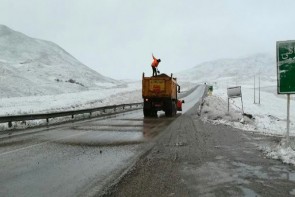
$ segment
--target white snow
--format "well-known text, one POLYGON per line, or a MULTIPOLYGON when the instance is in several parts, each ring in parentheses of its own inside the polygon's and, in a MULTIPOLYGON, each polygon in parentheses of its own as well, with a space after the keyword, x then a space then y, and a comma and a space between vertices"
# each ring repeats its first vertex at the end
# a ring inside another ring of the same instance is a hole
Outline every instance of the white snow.
POLYGON ((285 163, 295 165, 295 152, 291 146, 286 145, 286 140, 284 139, 277 144, 266 144, 260 145, 260 149, 265 153, 267 157, 275 159, 278 159, 285 163))

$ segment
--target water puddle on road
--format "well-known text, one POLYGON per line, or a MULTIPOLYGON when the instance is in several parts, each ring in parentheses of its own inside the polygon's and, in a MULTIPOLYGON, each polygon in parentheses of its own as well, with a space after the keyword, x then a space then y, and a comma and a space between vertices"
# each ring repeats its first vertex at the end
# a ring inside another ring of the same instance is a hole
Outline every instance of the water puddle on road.
POLYGON ((109 118, 110 119, 102 119, 84 122, 81 124, 75 124, 70 127, 66 132, 74 132, 78 134, 75 136, 53 142, 63 144, 75 146, 116 146, 122 146, 138 144, 148 142, 156 137, 160 133, 166 129, 167 127, 175 118, 157 117, 159 118, 143 118, 141 113, 130 114, 133 116, 127 116, 122 118, 122 116, 109 118))
POLYGON ((244 187, 241 186, 240 188, 243 192, 246 197, 260 197, 260 195, 259 195, 254 191, 248 188, 244 187))
MULTIPOLYGON (((271 178, 268 173, 264 171, 262 166, 253 166, 238 162, 232 162, 232 165, 236 167, 235 169, 235 173, 239 174, 239 176, 244 177, 256 177, 260 179, 269 179, 271 178)), ((274 179, 278 177, 273 177, 274 179)))
POLYGON ((130 131, 132 132, 124 131, 126 132, 106 131, 88 131, 86 134, 75 137, 65 139, 57 141, 55 142, 61 144, 65 144, 74 146, 97 146, 101 147, 102 146, 122 146, 138 144, 142 143, 144 140, 143 134, 142 132, 138 132, 130 131))
POLYGON ((247 177, 255 177, 259 179, 276 180, 285 180, 295 182, 295 172, 293 172, 287 169, 288 166, 274 166, 267 168, 266 168, 262 166, 253 166, 242 163, 236 162, 232 162, 233 165, 237 167, 236 170, 236 174, 237 172, 240 176, 247 177))
POLYGON ((138 126, 122 125, 101 125, 97 126, 90 126, 76 127, 72 127, 73 130, 86 131, 116 131, 125 132, 123 131, 130 132, 132 131, 137 132, 142 132, 142 126, 138 126))

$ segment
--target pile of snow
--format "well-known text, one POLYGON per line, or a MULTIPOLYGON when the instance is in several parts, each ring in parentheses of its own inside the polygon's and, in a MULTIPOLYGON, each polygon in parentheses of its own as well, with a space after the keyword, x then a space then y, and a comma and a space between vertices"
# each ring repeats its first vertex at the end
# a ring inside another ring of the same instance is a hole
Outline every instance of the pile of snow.
POLYGON ((266 145, 260 145, 260 147, 259 148, 265 153, 268 158, 271 158, 280 160, 284 163, 288 164, 292 164, 295 165, 295 152, 292 147, 295 145, 291 146, 288 145, 287 146, 285 138, 276 144, 266 145))
POLYGON ((255 128, 253 119, 251 119, 247 116, 243 116, 241 110, 235 107, 231 104, 230 103, 229 110, 228 109, 228 103, 224 100, 222 98, 215 96, 209 96, 204 99, 204 100, 201 106, 201 116, 202 120, 212 122, 210 123, 217 124, 224 124, 229 125, 233 127, 245 130, 252 130, 255 128))
POLYGON ((102 89, 119 86, 120 87, 125 85, 122 82, 103 76, 84 65, 60 47, 54 43, 29 37, 19 32, 17 32, 3 25, 0 25, 0 84, 1 98, 6 97, 36 96, 43 95, 50 95, 77 92, 98 89, 102 89))

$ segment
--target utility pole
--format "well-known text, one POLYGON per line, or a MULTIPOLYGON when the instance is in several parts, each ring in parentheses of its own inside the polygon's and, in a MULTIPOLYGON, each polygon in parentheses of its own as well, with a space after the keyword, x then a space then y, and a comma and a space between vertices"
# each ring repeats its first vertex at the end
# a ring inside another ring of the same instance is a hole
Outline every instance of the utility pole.
POLYGON ((259 105, 260 103, 260 73, 259 75, 259 105))
POLYGON ((256 102, 256 98, 255 95, 256 97, 255 92, 255 74, 254 76, 254 105, 256 102))

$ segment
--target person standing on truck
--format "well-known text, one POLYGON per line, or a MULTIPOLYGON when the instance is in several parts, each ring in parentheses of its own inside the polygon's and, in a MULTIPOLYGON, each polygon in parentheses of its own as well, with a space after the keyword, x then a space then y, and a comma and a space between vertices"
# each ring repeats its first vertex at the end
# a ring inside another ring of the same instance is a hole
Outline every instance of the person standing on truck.
POLYGON ((151 65, 153 72, 153 76, 157 76, 157 68, 159 64, 161 61, 161 59, 156 59, 153 55, 152 53, 153 61, 151 65))

